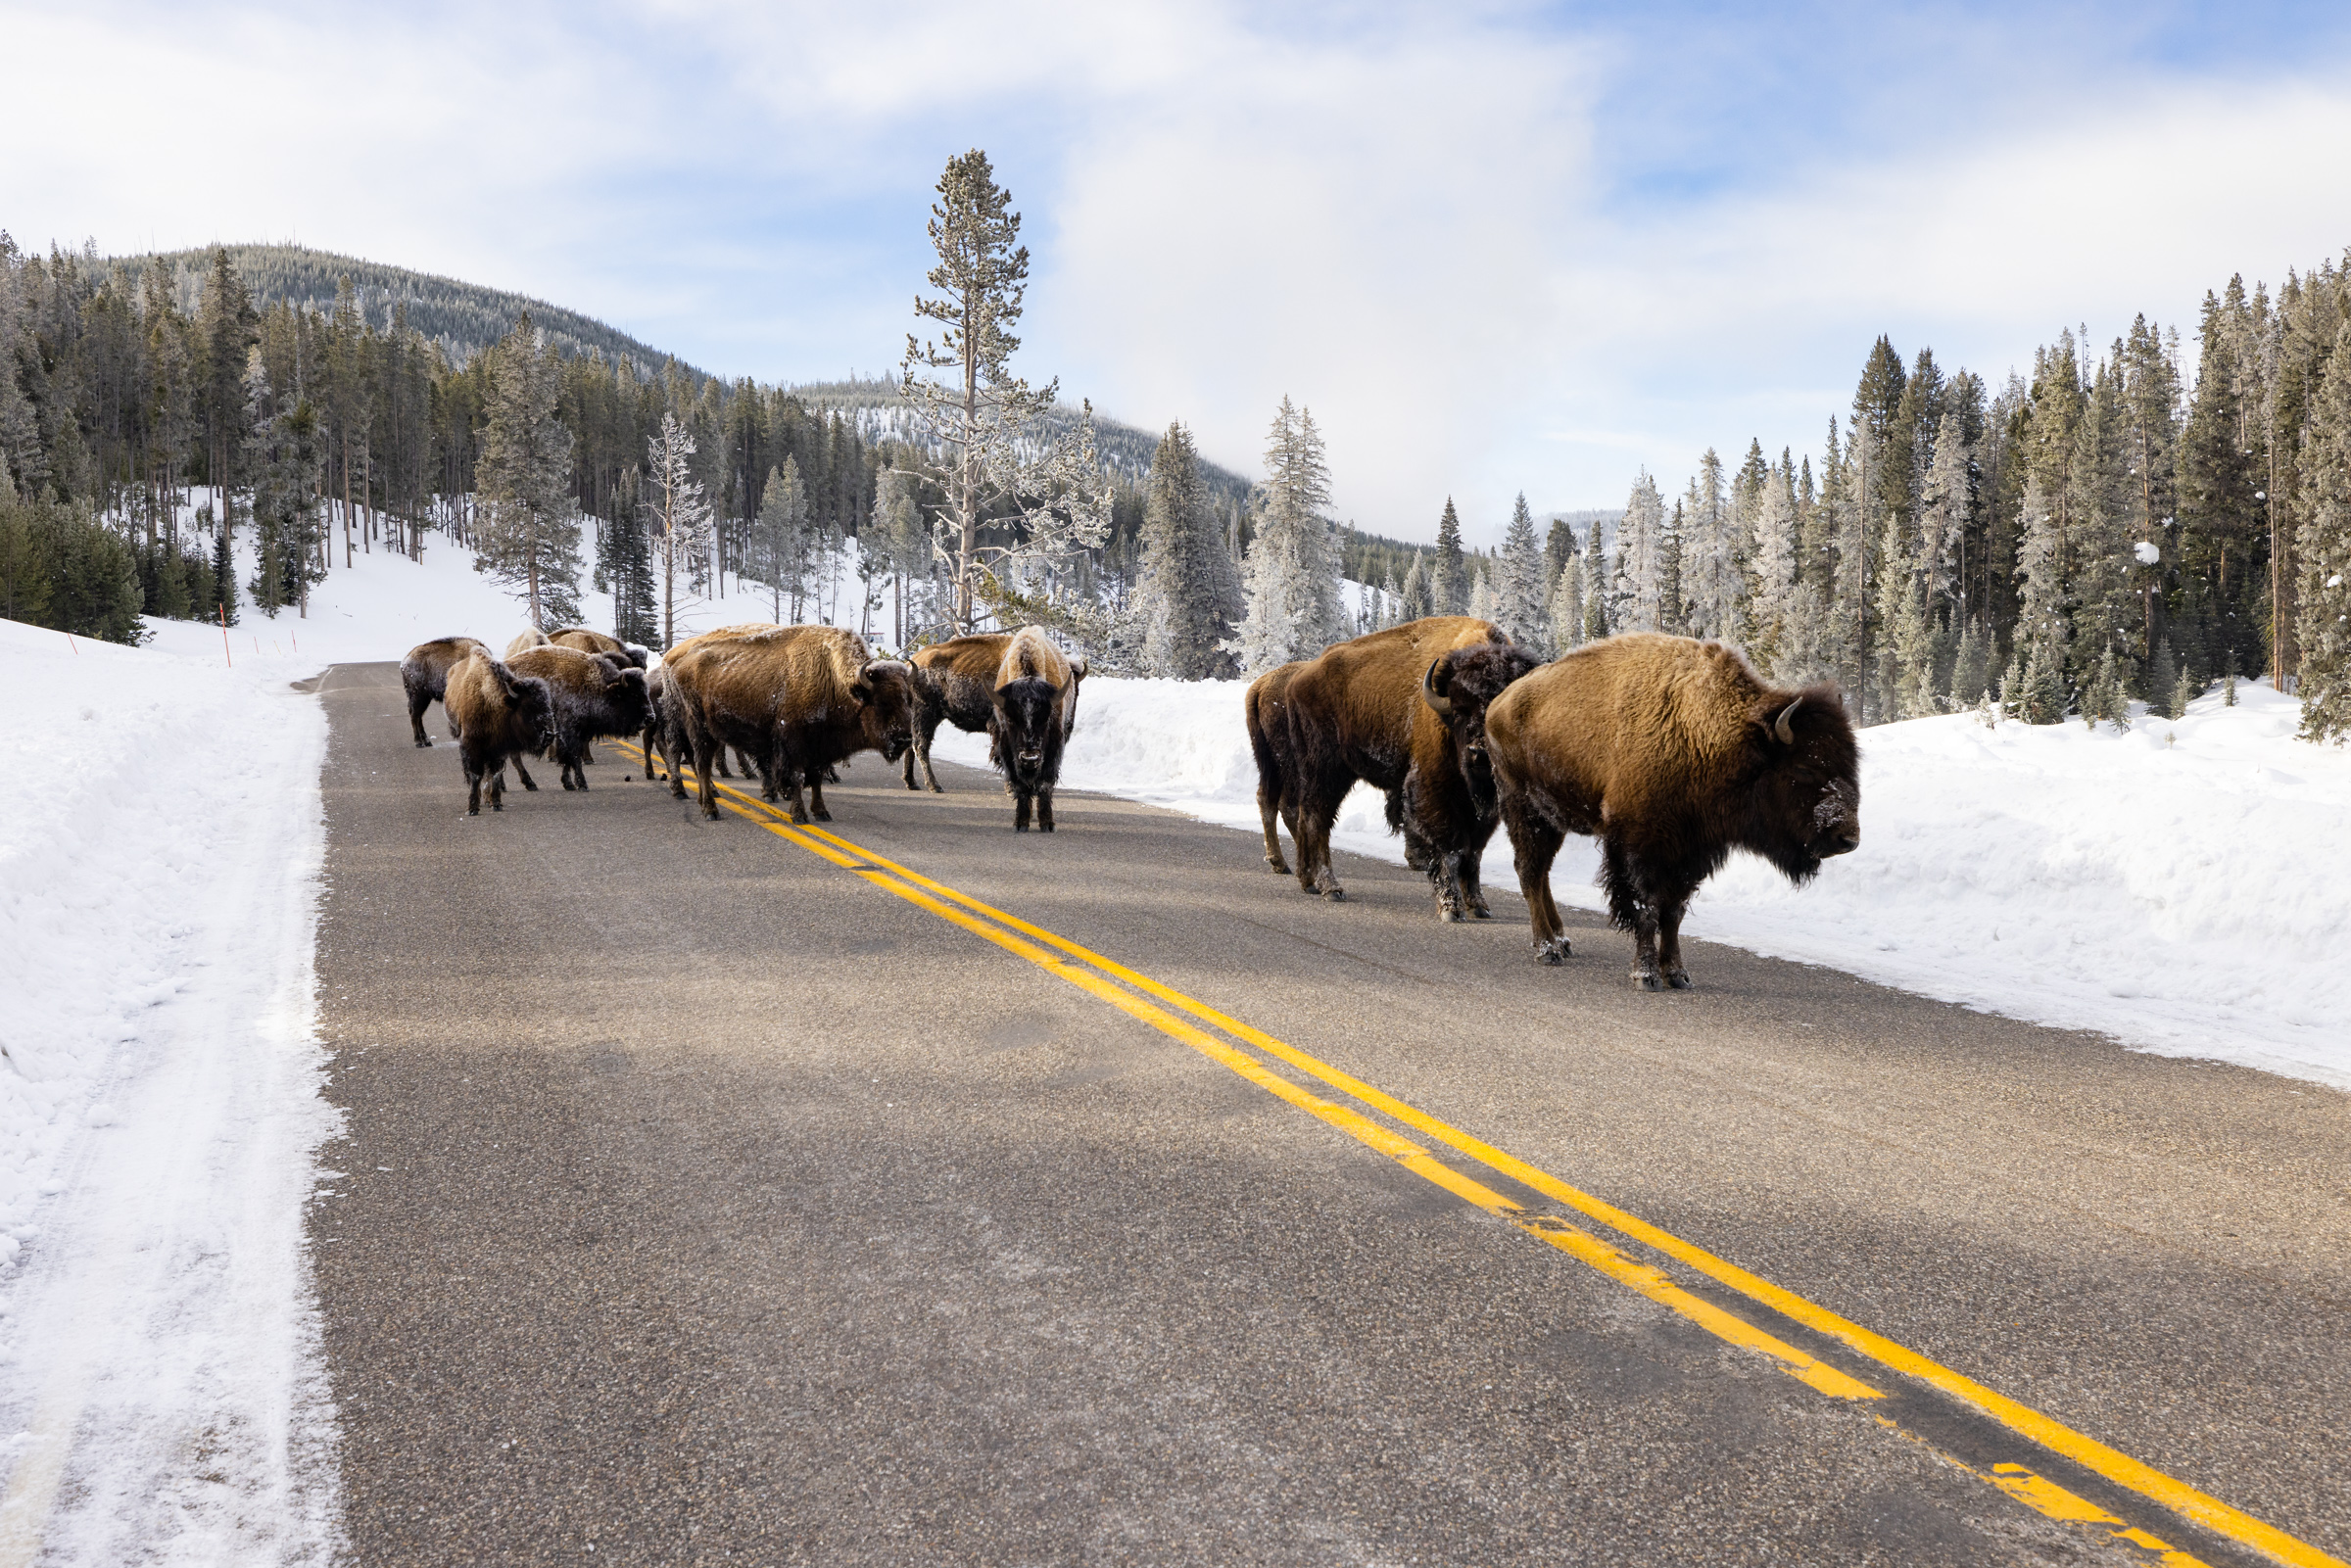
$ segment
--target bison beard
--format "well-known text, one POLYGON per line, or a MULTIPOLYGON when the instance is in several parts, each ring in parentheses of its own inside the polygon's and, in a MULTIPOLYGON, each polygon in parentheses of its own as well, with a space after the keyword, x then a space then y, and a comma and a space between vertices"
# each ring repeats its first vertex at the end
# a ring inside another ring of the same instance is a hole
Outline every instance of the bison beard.
POLYGON ((1858 846, 1857 746, 1835 687, 1786 690, 1764 685, 1739 654, 1716 643, 1638 633, 1592 644, 1533 673, 1495 701, 1487 713, 1488 747, 1540 961, 1559 964, 1570 950, 1549 881, 1550 869, 1567 832, 1597 837, 1603 848, 1602 881, 1614 923, 1636 938, 1635 979, 1648 989, 1690 986, 1678 940, 1687 901, 1736 847, 1760 854, 1800 886, 1826 859, 1858 846))

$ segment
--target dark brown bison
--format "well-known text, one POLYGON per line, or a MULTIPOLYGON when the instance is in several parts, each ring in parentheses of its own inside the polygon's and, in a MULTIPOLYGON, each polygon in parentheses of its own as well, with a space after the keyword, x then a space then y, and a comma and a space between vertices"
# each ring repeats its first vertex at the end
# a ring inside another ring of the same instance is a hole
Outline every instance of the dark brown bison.
POLYGON ((1409 851, 1415 841, 1423 854, 1441 919, 1453 922, 1492 916, 1480 883, 1481 855, 1501 817, 1485 732, 1487 706, 1508 688, 1538 667, 1541 661, 1515 643, 1490 642, 1456 648, 1431 662, 1422 678, 1421 694, 1426 716, 1415 719, 1411 759, 1402 792, 1402 818, 1409 851))
POLYGON ((433 743, 422 724, 423 711, 431 702, 443 699, 449 675, 456 666, 484 645, 473 638, 452 637, 423 643, 411 649, 402 662, 401 671, 415 745, 429 748, 433 743))
POLYGON ((551 643, 524 650, 506 662, 517 675, 539 678, 548 684, 552 709, 551 743, 564 790, 588 788, 584 768, 586 750, 596 736, 633 735, 644 727, 648 701, 646 674, 610 655, 593 655, 568 646, 551 643))
POLYGON ((1590 644, 1524 678, 1493 702, 1486 717, 1488 746, 1540 960, 1559 964, 1569 951, 1548 874, 1566 832, 1597 837, 1605 852, 1601 878, 1615 925, 1635 934, 1635 977, 1648 989, 1690 986, 1679 945, 1680 926, 1689 898, 1736 848, 1756 852, 1800 885, 1817 873, 1824 859, 1852 851, 1859 843, 1857 747, 1837 689, 1783 689, 1765 685, 1738 653, 1715 642, 1634 633, 1590 644))
POLYGON ((545 750, 552 741, 553 702, 546 680, 516 673, 484 649, 475 651, 450 671, 443 699, 453 737, 458 742, 462 767, 469 788, 467 815, 479 815, 484 778, 489 779, 491 810, 503 811, 505 766, 510 760, 525 789, 537 788, 520 760, 526 754, 545 750))
POLYGON ((1276 820, 1288 828, 1295 842, 1298 834, 1293 802, 1287 794, 1287 782, 1291 775, 1286 698, 1288 684, 1307 661, 1293 661, 1260 675, 1250 686, 1244 699, 1245 726, 1260 777, 1258 792, 1268 864, 1278 874, 1287 875, 1291 870, 1281 852, 1276 820))
POLYGON ((1015 799, 1015 832, 1029 832, 1033 804, 1038 831, 1054 832, 1053 796, 1067 737, 1073 726, 1078 683, 1083 663, 1064 656, 1039 627, 1025 627, 1009 637, 992 683, 993 715, 988 727, 992 757, 1015 799))
MULTIPOLYGON (((997 715, 995 697, 998 674, 1015 633, 992 633, 961 637, 918 650, 910 659, 915 672, 918 708, 911 748, 903 766, 906 787, 944 792, 934 772, 930 757, 931 744, 941 722, 949 722, 969 734, 992 734, 997 715), (917 784, 918 763, 923 783, 917 784)), ((1082 655, 1067 655, 1070 678, 1063 709, 1064 740, 1074 727, 1077 689, 1088 671, 1082 655)))
MULTIPOLYGON (((1428 617, 1335 644, 1293 671, 1280 697, 1287 746, 1271 748, 1276 763, 1285 770, 1274 791, 1293 832, 1298 858, 1297 874, 1303 889, 1338 901, 1345 896, 1330 865, 1330 831, 1348 791, 1359 779, 1385 792, 1388 827, 1405 831, 1408 862, 1441 882, 1440 857, 1405 813, 1404 788, 1416 756, 1431 756, 1452 743, 1453 729, 1423 699, 1422 687, 1432 663, 1456 649, 1510 642, 1507 634, 1491 622, 1469 617, 1428 617)), ((1267 784, 1261 773, 1261 801, 1267 784)))
POLYGON ((904 661, 876 659, 858 635, 838 628, 801 626, 704 640, 669 663, 669 690, 695 749, 699 797, 705 817, 718 817, 713 762, 717 747, 735 745, 757 762, 766 800, 778 801, 781 786, 789 784, 792 821, 806 824, 811 806, 803 803, 802 784, 810 787, 815 820, 831 820, 820 791, 827 770, 861 750, 879 749, 893 763, 908 745, 914 707, 912 672, 904 661))

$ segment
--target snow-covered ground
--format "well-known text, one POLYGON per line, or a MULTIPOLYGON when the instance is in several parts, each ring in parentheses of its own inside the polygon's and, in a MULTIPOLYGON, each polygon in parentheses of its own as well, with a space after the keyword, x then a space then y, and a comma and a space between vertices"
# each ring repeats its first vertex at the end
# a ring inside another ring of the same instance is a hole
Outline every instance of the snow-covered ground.
POLYGON ((302 1214, 333 1118, 317 1094, 324 1063, 312 1030, 312 939, 322 834, 317 783, 326 731, 318 703, 287 688, 306 669, 270 656, 226 667, 216 631, 208 658, 105 645, 0 621, 0 649, 12 672, 12 715, 32 744, 0 784, 0 1564, 322 1560, 336 1531, 326 1408, 303 1247, 302 1214))
MULTIPOLYGON (((1757 858, 1739 854, 1698 896, 1684 929, 1692 936, 1824 965, 1943 999, 2036 1022, 2098 1030, 2149 1051, 2226 1060, 2351 1088, 2351 751, 2294 739, 2300 703, 2248 683, 2231 708, 2217 687, 2178 721, 2137 717, 2128 733, 2003 723, 1990 730, 1968 715, 1915 721, 1862 731, 1863 846, 1799 891, 1757 858)), ((1245 684, 1099 679, 1085 682, 1062 783, 1166 806, 1256 833, 1256 777, 1241 719, 1245 684)), ((1379 795, 1359 784, 1333 836, 1338 847, 1402 863, 1402 841, 1387 833, 1379 795)), ((1553 874, 1556 897, 1598 910, 1594 845, 1571 837, 1553 874)), ((936 755, 984 766, 985 738, 940 733, 936 755)), ((1630 939, 1588 944, 1570 962, 1626 967, 1630 939)), ((1488 849, 1488 886, 1513 889, 1506 838, 1488 849)))

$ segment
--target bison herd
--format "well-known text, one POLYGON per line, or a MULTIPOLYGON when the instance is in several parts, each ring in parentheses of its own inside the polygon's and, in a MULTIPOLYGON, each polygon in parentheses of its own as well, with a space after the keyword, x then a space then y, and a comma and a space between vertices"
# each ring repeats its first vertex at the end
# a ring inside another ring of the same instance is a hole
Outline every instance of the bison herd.
MULTIPOLYGON (((1359 781, 1374 786, 1445 921, 1490 918, 1479 864, 1498 824, 1507 829, 1539 960, 1559 964, 1569 946, 1550 885, 1551 866, 1569 832, 1599 840, 1610 918, 1635 937, 1634 976, 1646 989, 1688 987, 1679 929, 1689 899, 1735 848, 1759 854, 1799 884, 1858 843, 1858 750, 1838 690, 1769 687, 1737 652, 1716 643, 1650 634, 1619 635, 1545 663, 1482 618, 1431 617, 1354 639, 1257 678, 1244 703, 1269 865, 1288 876, 1277 827, 1288 828, 1303 889, 1335 902, 1345 897, 1330 861, 1330 834, 1345 797, 1359 781)), ((531 790, 524 754, 554 757, 564 789, 585 789, 595 737, 643 735, 647 773, 685 798, 684 764, 694 767, 701 812, 714 820, 728 752, 797 824, 829 820, 821 786, 851 756, 871 749, 903 766, 906 787, 939 790, 929 750, 940 723, 990 736, 990 756, 1015 802, 1015 829, 1054 831, 1053 792, 1086 663, 1058 649, 1039 628, 958 638, 901 659, 876 657, 858 635, 827 626, 741 625, 683 640, 654 664, 646 650, 585 629, 522 634, 500 658, 473 639, 450 638, 414 648, 401 666, 415 744, 430 745, 421 714, 439 698, 460 750, 471 815, 479 812, 485 779, 497 812, 508 763, 531 790)))

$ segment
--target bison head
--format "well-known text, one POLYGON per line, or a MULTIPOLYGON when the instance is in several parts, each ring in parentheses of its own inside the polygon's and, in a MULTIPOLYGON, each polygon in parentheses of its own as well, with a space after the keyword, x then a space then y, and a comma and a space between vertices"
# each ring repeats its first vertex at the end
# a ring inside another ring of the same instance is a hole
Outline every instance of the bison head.
POLYGON ((861 719, 867 742, 884 753, 886 761, 895 762, 910 748, 917 708, 914 668, 902 659, 872 659, 862 666, 849 690, 861 706, 861 719))
POLYGON ((1486 743, 1485 721, 1487 707, 1509 685, 1539 666, 1542 662, 1515 644, 1488 642, 1455 649, 1432 662, 1424 674, 1420 697, 1445 726, 1454 759, 1481 818, 1490 820, 1500 808, 1486 743))
POLYGON ((999 758, 1009 780, 1032 790, 1052 781, 1047 776, 1056 743, 1065 738, 1056 705, 1060 690, 1042 677, 1025 676, 997 688, 992 692, 995 736, 999 758))
POLYGON ((1750 802, 1749 844, 1799 884, 1816 875, 1825 859, 1853 851, 1859 844, 1857 745, 1839 691, 1826 686, 1812 688, 1788 700, 1784 693, 1772 697, 1753 716, 1762 767, 1750 802))
POLYGON ((499 678, 512 720, 514 734, 529 740, 534 751, 544 752, 554 743, 554 713, 552 689, 545 678, 517 675, 502 662, 493 662, 493 668, 499 678))

